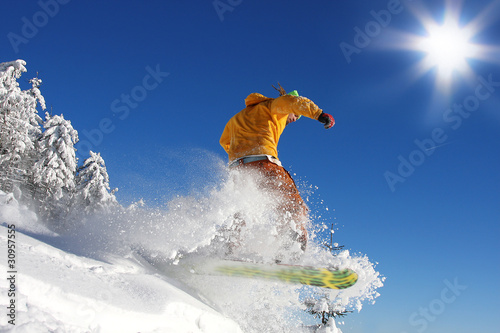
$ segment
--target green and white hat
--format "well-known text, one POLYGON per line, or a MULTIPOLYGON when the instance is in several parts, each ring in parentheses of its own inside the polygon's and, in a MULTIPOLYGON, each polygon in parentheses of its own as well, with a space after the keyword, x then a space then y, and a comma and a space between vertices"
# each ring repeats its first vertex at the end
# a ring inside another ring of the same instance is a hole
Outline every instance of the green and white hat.
MULTIPOLYGON (((294 90, 290 92, 286 95, 289 95, 299 97, 299 95, 297 91, 298 90, 294 90)), ((300 114, 297 118, 298 121, 301 117, 301 116, 300 114)))

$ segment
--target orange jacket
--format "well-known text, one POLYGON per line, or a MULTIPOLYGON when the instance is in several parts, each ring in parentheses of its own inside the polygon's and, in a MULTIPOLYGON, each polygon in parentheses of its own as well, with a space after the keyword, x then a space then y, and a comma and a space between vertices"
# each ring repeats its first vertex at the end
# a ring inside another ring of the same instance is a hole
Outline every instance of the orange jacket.
POLYGON ((245 100, 246 108, 241 111, 232 117, 227 123, 220 139, 220 143, 227 153, 230 161, 249 155, 258 155, 262 154, 271 155, 278 158, 277 147, 280 136, 285 128, 288 115, 292 113, 297 115, 301 115, 313 119, 317 119, 322 112, 320 108, 310 100, 304 97, 299 97, 288 95, 281 96, 275 99, 266 97, 258 93, 252 93, 245 100))

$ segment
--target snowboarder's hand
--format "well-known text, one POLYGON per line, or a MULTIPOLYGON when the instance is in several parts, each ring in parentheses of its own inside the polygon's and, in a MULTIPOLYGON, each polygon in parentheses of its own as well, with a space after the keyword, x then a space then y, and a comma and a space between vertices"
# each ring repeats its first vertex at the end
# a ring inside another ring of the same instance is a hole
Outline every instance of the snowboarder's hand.
POLYGON ((325 129, 328 129, 332 127, 335 123, 335 121, 333 117, 329 114, 323 112, 318 118, 318 122, 319 121, 324 124, 325 129))

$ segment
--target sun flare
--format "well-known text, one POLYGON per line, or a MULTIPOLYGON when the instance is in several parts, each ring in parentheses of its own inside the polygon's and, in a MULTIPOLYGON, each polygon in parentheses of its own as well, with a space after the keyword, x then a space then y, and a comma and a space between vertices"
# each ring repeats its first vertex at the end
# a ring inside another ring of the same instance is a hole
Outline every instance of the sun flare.
POLYGON ((499 49, 491 45, 480 44, 475 41, 484 28, 496 19, 497 7, 500 7, 500 0, 493 1, 474 16, 464 23, 462 1, 458 0, 446 0, 441 17, 436 17, 436 13, 431 12, 422 6, 412 7, 412 11, 421 26, 420 33, 408 33, 395 34, 392 45, 397 48, 415 51, 423 55, 415 66, 416 76, 420 77, 429 73, 435 76, 435 89, 445 96, 451 93, 455 84, 475 78, 473 67, 477 61, 497 61, 499 49))
POLYGON ((444 25, 435 27, 429 31, 429 36, 422 41, 420 46, 427 54, 428 59, 427 60, 429 63, 442 69, 449 70, 459 69, 466 65, 466 59, 473 56, 472 48, 467 35, 459 27, 450 25, 445 27, 444 25))
POLYGON ((416 48, 426 54, 422 64, 425 70, 429 70, 435 68, 437 71, 438 80, 442 81, 449 82, 454 72, 464 73, 468 68, 467 59, 473 59, 476 55, 476 50, 473 44, 470 42, 471 34, 466 28, 460 28, 457 22, 450 20, 441 25, 435 24, 431 24, 426 27, 428 35, 421 37, 417 43, 416 48))

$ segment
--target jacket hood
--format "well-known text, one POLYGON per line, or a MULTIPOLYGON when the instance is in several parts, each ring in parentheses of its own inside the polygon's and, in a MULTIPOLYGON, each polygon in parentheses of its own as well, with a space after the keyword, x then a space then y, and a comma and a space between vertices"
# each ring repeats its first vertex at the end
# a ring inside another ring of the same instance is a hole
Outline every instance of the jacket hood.
POLYGON ((249 95, 248 95, 246 99, 245 100, 245 104, 248 108, 248 106, 255 105, 267 100, 272 100, 272 98, 265 97, 265 96, 259 93, 253 93, 249 95))

